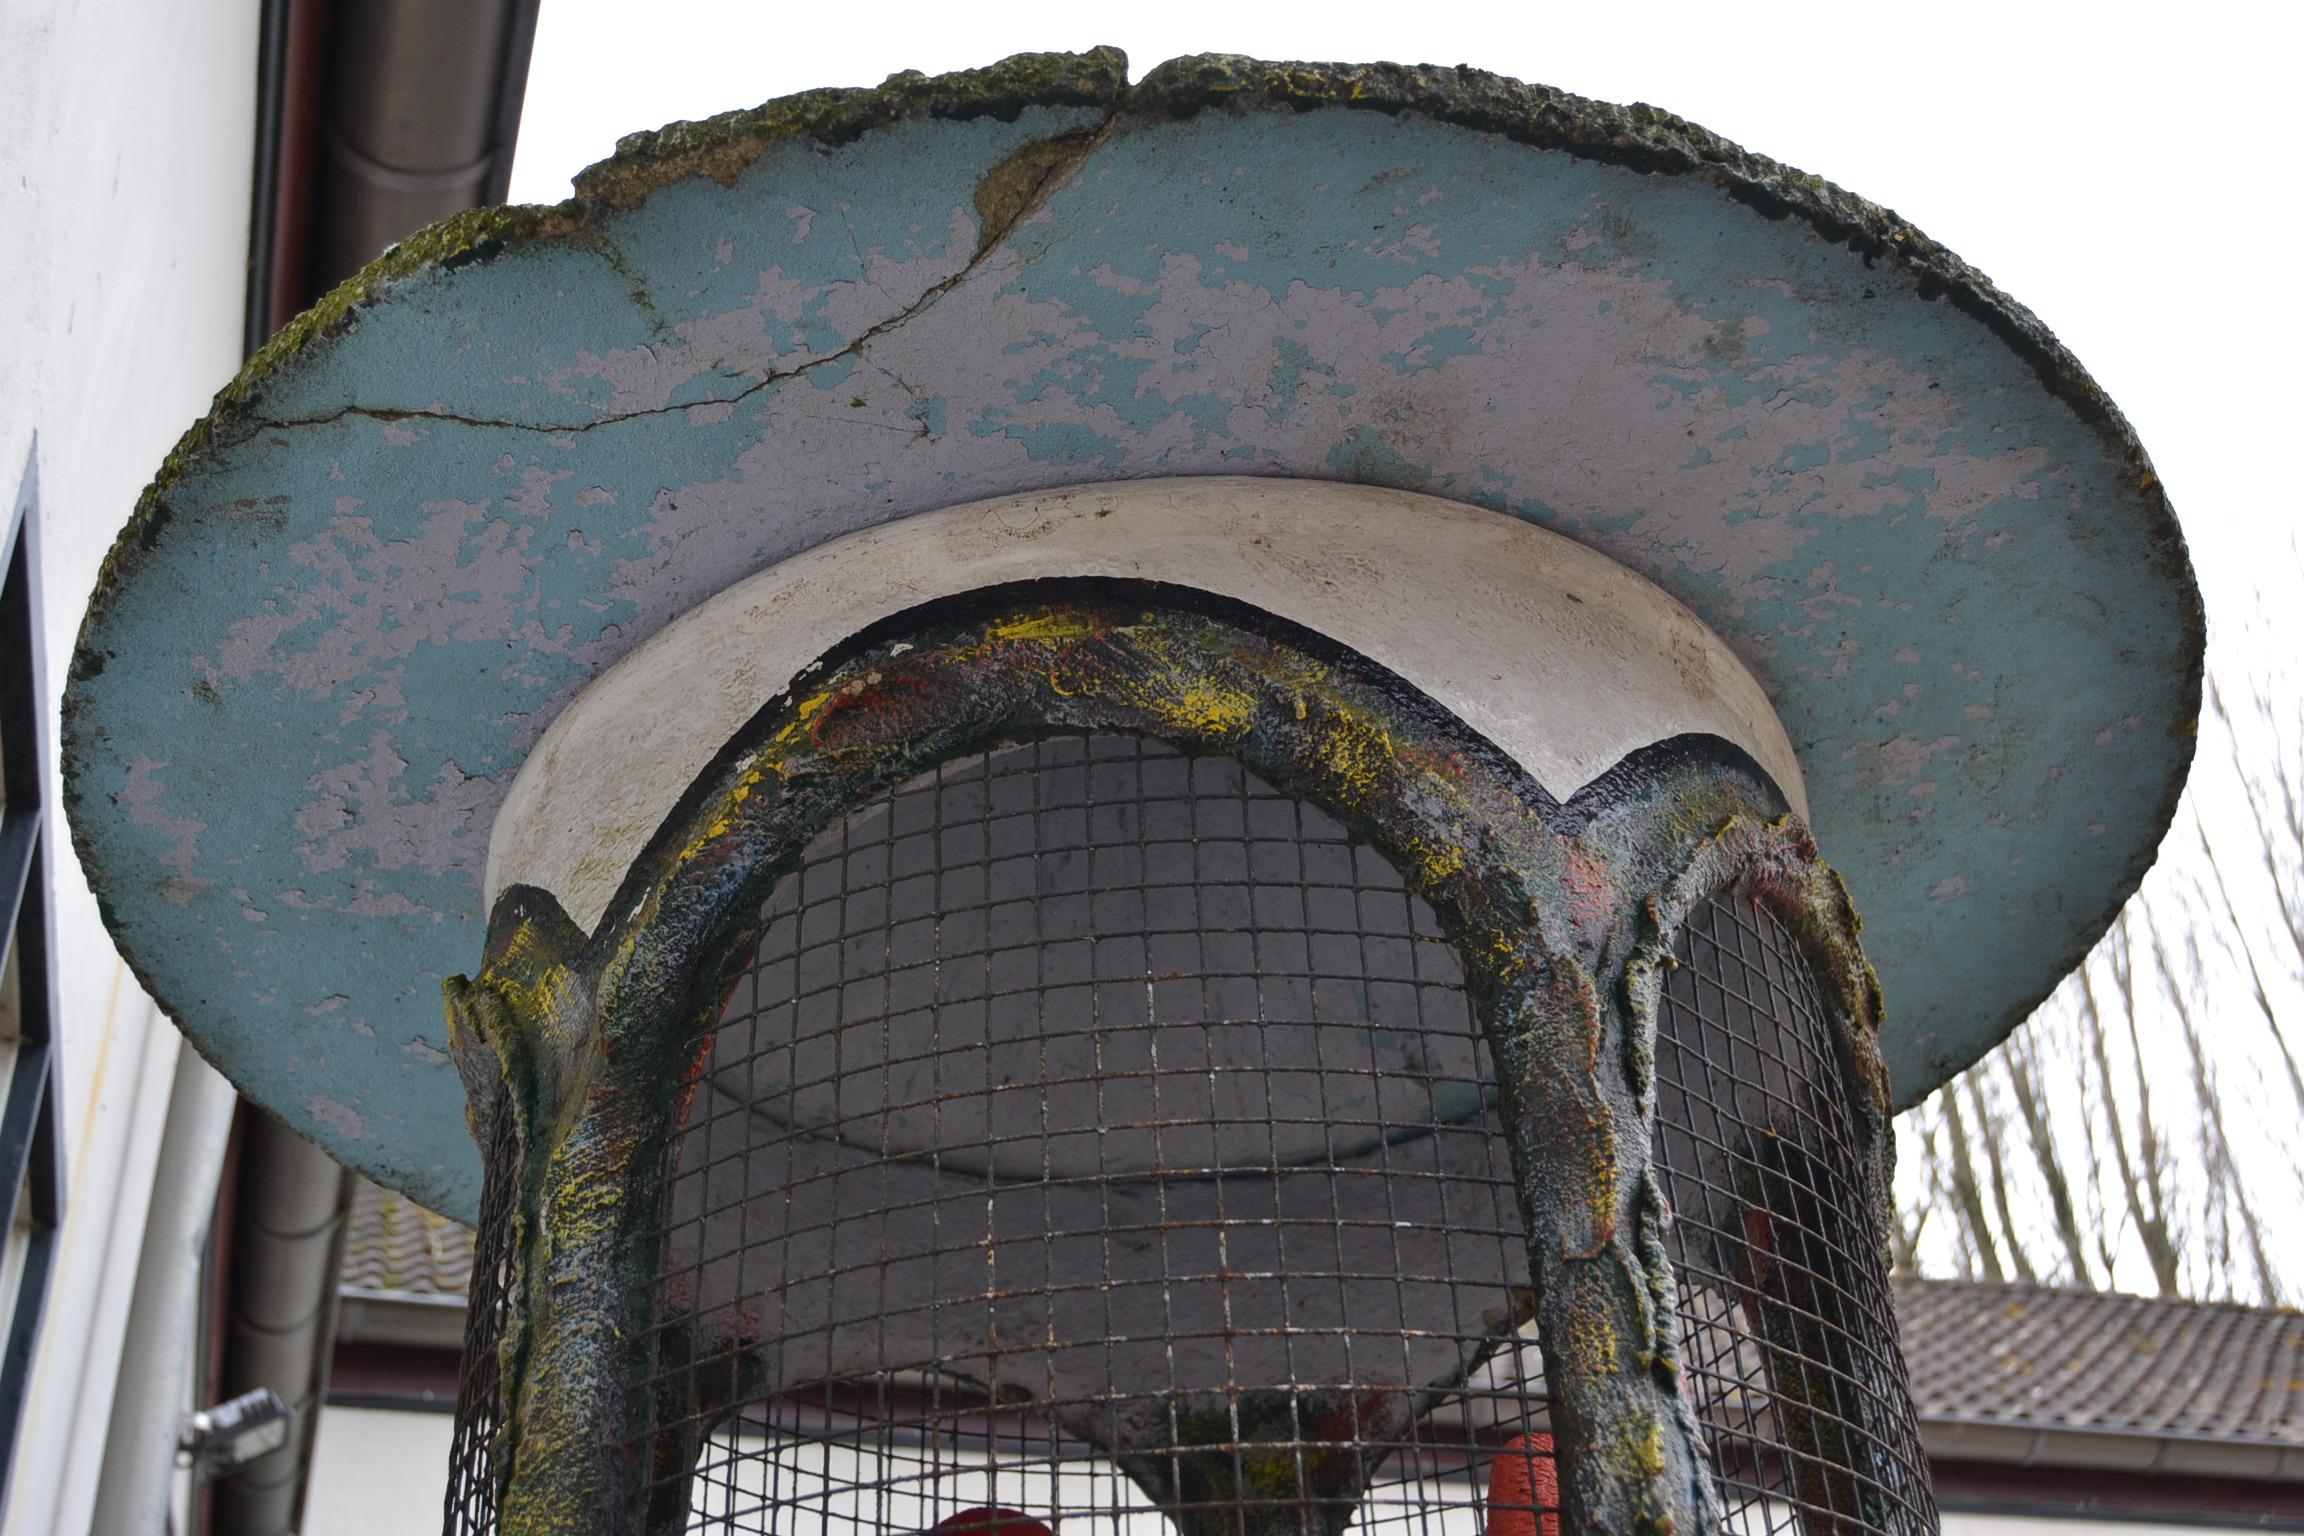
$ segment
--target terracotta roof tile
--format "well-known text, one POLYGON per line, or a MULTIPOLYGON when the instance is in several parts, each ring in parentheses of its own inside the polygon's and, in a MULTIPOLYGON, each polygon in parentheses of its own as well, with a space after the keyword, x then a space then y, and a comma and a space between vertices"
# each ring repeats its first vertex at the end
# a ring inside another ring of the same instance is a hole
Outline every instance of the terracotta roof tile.
POLYGON ((2027 1286, 1955 1281, 1905 1281, 1897 1286, 1898 1309, 1915 1402, 1922 1419, 2304 1446, 2304 1313, 2027 1286))
POLYGON ((348 1221, 340 1286, 347 1289, 433 1295, 461 1295, 467 1291, 472 1270, 473 1241, 470 1229, 363 1179, 358 1182, 348 1221))

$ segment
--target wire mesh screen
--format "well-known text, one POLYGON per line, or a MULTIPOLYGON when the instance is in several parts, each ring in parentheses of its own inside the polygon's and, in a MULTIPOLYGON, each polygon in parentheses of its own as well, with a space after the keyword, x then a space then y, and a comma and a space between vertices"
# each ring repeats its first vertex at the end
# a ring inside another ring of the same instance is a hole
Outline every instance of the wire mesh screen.
POLYGON ((1490 1066, 1455 953, 1392 866, 1335 822, 1223 758, 1193 757, 1133 735, 1070 735, 946 763, 829 828, 766 903, 763 941, 726 1003, 675 1151, 663 1253, 659 1370, 634 1406, 656 1426, 631 1452, 655 1470, 655 1528, 836 1536, 902 1531, 999 1536, 1429 1529, 1477 1533, 1492 1482, 1533 1536, 1557 1527, 1538 1369, 1524 1330, 1527 1273, 1490 1066))
POLYGON ((1936 1517, 1893 1325, 1891 1296, 1861 1186, 1862 1162, 1842 1072, 1812 975, 1780 921, 1748 897, 1722 895, 1699 905, 1682 928, 1659 1019, 1657 1159, 1674 1218, 1668 1243, 1677 1269, 1683 1357, 1727 1509, 1727 1529, 1742 1535, 1935 1532, 1936 1517))
MULTIPOLYGON (((887 793, 821 833, 759 913, 760 940, 697 1049, 704 1065, 667 1157, 653 1327, 617 1454, 649 1477, 644 1529, 819 1536, 1346 1536, 1560 1536, 1559 1494, 1520 1221, 1491 1065, 1456 952, 1392 865, 1334 820, 1224 759, 1122 734, 1073 734, 954 760, 887 793)), ((1748 899, 1718 897, 1681 930, 1659 1020, 1657 1160, 1669 1199, 1687 1381, 1734 1536, 1935 1530, 1840 1065, 1813 981, 1783 928, 1748 899)), ((509 1135, 494 1143, 449 1504, 450 1536, 494 1531, 495 1355, 508 1279, 509 1135)))
POLYGON ((518 1139, 513 1115, 500 1111, 489 1125, 480 1220, 474 1235, 473 1260, 443 1527, 446 1536, 495 1536, 499 1491, 494 1449, 502 1408, 499 1350, 511 1302, 515 1251, 512 1211, 517 1194, 518 1139))

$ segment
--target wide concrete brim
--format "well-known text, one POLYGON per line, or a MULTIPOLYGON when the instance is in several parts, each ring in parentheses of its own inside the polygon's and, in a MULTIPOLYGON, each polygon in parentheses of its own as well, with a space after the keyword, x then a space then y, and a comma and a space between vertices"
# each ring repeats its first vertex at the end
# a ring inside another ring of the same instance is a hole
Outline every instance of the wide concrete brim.
POLYGON ((1267 474, 1380 483, 1487 506, 1568 534, 1658 582, 1722 634, 1769 690, 1802 761, 1820 843, 1852 887, 1888 1000, 1886 1051, 1901 1101, 1916 1099, 1997 1042, 2089 948, 2151 861, 2191 756, 2204 628, 2180 533, 2144 454, 2115 408, 2030 314, 1892 214, 1649 108, 1608 106, 1466 70, 1179 59, 1129 88, 1119 54, 1101 51, 824 93, 629 139, 562 204, 467 214, 396 248, 268 345, 164 465, 106 566, 73 662, 64 746, 74 837, 116 936, 144 984, 241 1089, 347 1162, 441 1210, 471 1216, 479 1177, 437 1001, 440 980, 479 963, 491 817, 537 735, 588 682, 672 619, 744 576, 843 533, 946 505, 1073 482, 1197 474, 1267 474))

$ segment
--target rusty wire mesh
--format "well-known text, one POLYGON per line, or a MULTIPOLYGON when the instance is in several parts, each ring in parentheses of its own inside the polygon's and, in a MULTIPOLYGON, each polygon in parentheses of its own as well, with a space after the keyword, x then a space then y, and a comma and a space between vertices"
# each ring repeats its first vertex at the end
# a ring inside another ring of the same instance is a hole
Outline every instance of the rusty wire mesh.
POLYGON ((1812 975, 1782 923, 1749 896, 1721 894, 1697 906, 1681 928, 1659 1018, 1657 1162, 1673 1215, 1668 1241, 1677 1274, 1682 1356, 1727 1509, 1727 1526, 1740 1535, 1934 1532, 1937 1517, 1919 1446, 1876 1229, 1862 1196, 1862 1160, 1845 1077, 1812 975))
MULTIPOLYGON (((634 1384, 626 1455, 653 1470, 648 1529, 819 1536, 1257 1536, 1257 1532, 1559 1536, 1558 1501, 1520 1225, 1489 1060, 1455 955, 1432 913, 1372 847, 1232 762, 1104 733, 1065 736, 946 763, 827 828, 765 904, 761 939, 718 1018, 667 1169, 653 1373, 634 1384)), ((1705 903, 1682 931, 1659 1025, 1659 1160, 1671 1205, 1687 1374, 1734 1534, 1934 1530, 1839 1069, 1809 975, 1780 928, 1745 900, 1705 903)), ((458 1487, 486 1491, 485 1436, 460 1423, 458 1487)))
POLYGON ((502 1112, 489 1124, 480 1219, 474 1235, 473 1259, 444 1514, 444 1536, 495 1536, 500 1489, 494 1449, 502 1408, 499 1350, 511 1303, 516 1249, 513 1238, 512 1206, 518 1195, 518 1139, 513 1116, 502 1112))
POLYGON ((1496 1448, 1543 1423, 1537 1386, 1509 1338, 1524 1312, 1525 1262, 1486 1056, 1455 952, 1392 866, 1318 810, 1280 794, 1228 758, 1192 757, 1130 735, 1072 735, 947 763, 830 829, 769 901, 760 948, 728 1002, 676 1153, 661 1283, 670 1300, 648 1459, 699 1529, 748 1532, 1087 1531, 1375 1530, 1411 1523, 1478 1531, 1477 1501, 1496 1448), (732 1416, 689 1396, 740 1375, 697 1363, 741 1357, 754 1371, 732 1416))

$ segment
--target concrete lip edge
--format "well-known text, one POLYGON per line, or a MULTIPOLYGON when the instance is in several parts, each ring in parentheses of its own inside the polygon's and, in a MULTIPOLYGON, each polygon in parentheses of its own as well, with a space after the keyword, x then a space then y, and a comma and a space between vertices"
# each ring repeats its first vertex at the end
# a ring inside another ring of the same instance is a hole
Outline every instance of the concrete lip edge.
POLYGON ((837 538, 745 579, 674 621, 592 683, 549 726, 518 773, 493 825, 486 888, 489 903, 514 882, 550 890, 581 928, 595 927, 630 862, 722 743, 824 651, 884 618, 935 599, 1016 581, 1101 577, 1161 582, 1243 601, 1346 645, 1404 676, 1517 761, 1561 802, 1637 749, 1679 734, 1713 734, 1753 756, 1803 816, 1808 809, 1798 761, 1761 688, 1723 642, 1666 592, 1590 549, 1514 518, 1415 493, 1333 482, 1219 476, 1084 485, 951 507, 837 538))

